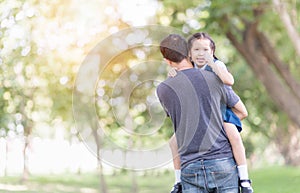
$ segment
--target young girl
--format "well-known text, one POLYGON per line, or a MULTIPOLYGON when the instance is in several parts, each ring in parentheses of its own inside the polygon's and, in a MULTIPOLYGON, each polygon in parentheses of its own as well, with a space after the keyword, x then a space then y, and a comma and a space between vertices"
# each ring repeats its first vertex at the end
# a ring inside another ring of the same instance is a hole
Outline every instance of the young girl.
MULTIPOLYGON (((241 120, 247 116, 247 111, 244 105, 241 100, 232 108, 234 109, 226 108, 222 109, 222 111, 224 122, 224 128, 227 135, 230 143, 232 147, 233 154, 238 166, 237 165, 240 180, 241 192, 244 193, 252 193, 253 191, 248 175, 247 163, 246 159, 245 150, 241 137, 239 133, 242 129, 241 120)), ((227 87, 234 85, 234 79, 232 75, 228 71, 225 64, 219 60, 217 58, 214 53, 216 47, 214 42, 208 34, 204 33, 196 33, 188 39, 189 52, 191 60, 195 67, 214 72, 222 81, 227 87)), ((175 172, 175 184, 171 193, 181 193, 180 178, 180 159, 178 155, 178 149, 175 135, 174 134, 170 140, 170 145, 173 157, 173 161, 175 172)), ((170 76, 176 76, 176 71, 172 70, 169 73, 170 76)))

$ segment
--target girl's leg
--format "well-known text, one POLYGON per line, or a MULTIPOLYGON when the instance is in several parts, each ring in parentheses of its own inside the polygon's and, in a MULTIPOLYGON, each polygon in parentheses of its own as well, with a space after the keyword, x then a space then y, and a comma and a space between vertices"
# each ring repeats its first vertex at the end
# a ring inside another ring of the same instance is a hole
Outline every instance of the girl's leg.
POLYGON ((246 157, 245 150, 241 136, 237 129, 235 125, 230 123, 224 122, 224 128, 232 148, 233 153, 235 160, 237 164, 238 171, 239 177, 242 183, 241 186, 244 187, 248 187, 252 189, 251 186, 249 179, 248 171, 247 166, 247 162, 246 157))
POLYGON ((246 155, 245 154, 245 150, 240 133, 238 131, 235 125, 230 123, 224 122, 224 125, 225 131, 228 137, 229 141, 231 145, 235 160, 238 166, 243 165, 247 165, 246 155))

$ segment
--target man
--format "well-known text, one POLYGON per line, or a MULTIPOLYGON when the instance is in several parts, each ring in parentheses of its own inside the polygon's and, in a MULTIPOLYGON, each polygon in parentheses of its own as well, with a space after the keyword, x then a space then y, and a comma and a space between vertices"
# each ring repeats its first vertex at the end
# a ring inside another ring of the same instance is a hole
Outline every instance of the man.
POLYGON ((157 94, 161 103, 167 114, 172 120, 177 141, 181 164, 181 176, 183 192, 194 193, 206 193, 210 192, 221 193, 238 193, 238 175, 230 144, 226 136, 223 126, 223 121, 221 111, 221 104, 225 104, 231 108, 239 101, 239 97, 231 90, 226 89, 221 81, 214 73, 194 68, 188 57, 188 50, 187 43, 184 38, 176 34, 171 34, 161 41, 160 50, 167 63, 178 71, 177 76, 169 78, 160 84, 157 88, 157 94))

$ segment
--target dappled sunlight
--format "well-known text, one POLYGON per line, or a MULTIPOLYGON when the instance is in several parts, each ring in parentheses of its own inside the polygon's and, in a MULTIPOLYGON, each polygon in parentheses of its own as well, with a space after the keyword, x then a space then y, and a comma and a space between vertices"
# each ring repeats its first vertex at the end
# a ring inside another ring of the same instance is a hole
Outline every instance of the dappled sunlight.
POLYGON ((74 115, 77 122, 77 128, 80 132, 81 136, 95 154, 100 146, 94 143, 95 139, 102 142, 101 146, 102 160, 117 167, 121 167, 139 169, 143 166, 147 168, 153 168, 168 164, 171 160, 170 151, 168 147, 168 140, 169 136, 172 131, 170 122, 166 122, 166 116, 160 104, 156 95, 156 88, 159 83, 163 81, 167 72, 167 65, 163 64, 161 55, 159 53, 159 44, 162 38, 166 36, 171 31, 180 33, 180 31, 171 27, 163 27, 155 25, 140 27, 132 27, 111 35, 96 45, 87 56, 80 67, 75 84, 73 105, 74 105, 74 115), (120 149, 126 154, 122 159, 118 158, 111 152, 115 149, 120 149), (150 156, 159 157, 160 154, 162 159, 158 158, 154 162, 148 161, 150 156), (134 163, 130 157, 140 158, 134 163))
MULTIPOLYGON (((70 119, 69 112, 72 108, 70 92, 66 89, 72 88, 73 81, 77 78, 77 91, 91 96, 95 96, 95 90, 100 70, 99 65, 109 54, 110 48, 99 54, 85 56, 94 45, 109 35, 129 26, 146 25, 149 21, 153 21, 158 4, 156 0, 134 1, 127 2, 121 1, 94 0, 86 2, 82 0, 68 1, 53 1, 49 3, 45 1, 34 2, 30 1, 24 3, 14 0, 0 3, 2 20, 0 24, 2 29, 1 34, 3 47, 0 51, 1 60, 11 54, 23 56, 18 63, 13 62, 4 68, 10 73, 5 75, 2 85, 7 89, 2 96, 9 105, 4 109, 8 114, 23 115, 20 119, 7 119, 8 131, 5 126, 0 128, 1 136, 9 136, 10 138, 2 138, 5 142, 8 149, 2 150, 6 157, 2 157, 0 164, 2 168, 1 173, 5 170, 9 173, 21 173, 24 163, 23 159, 28 159, 28 168, 33 173, 58 173, 66 171, 87 170, 95 169, 95 157, 85 156, 86 161, 90 160, 92 164, 84 161, 82 157, 75 157, 89 150, 82 144, 71 143, 63 138, 73 138, 75 133, 66 132, 72 126, 70 119), (25 141, 22 136, 31 135, 32 129, 36 134, 30 139, 28 147, 24 147, 25 141), (57 130, 64 130, 60 138, 52 140, 52 136, 57 134, 57 130), (79 67, 83 60, 86 68, 78 72, 79 67), (22 152, 24 148, 27 148, 25 158, 22 152), (66 97, 70 98, 67 103, 63 101, 66 97), (10 89, 14 85, 18 90, 10 89), (21 101, 25 98, 27 99, 25 104, 21 101), (60 120, 60 124, 55 124, 56 120, 60 120), (70 159, 60 155, 69 155, 70 159), (9 65, 14 66, 11 72, 9 65), (14 82, 13 76, 17 77, 14 82), (71 163, 72 159, 77 161, 71 163), (30 60, 26 59, 29 55, 30 60), (138 19, 135 14, 139 15, 138 19)), ((136 30, 124 37, 122 36, 114 38, 113 43, 109 45, 112 49, 119 48, 124 52, 130 47, 140 43, 151 44, 151 39, 145 37, 149 35, 147 31, 136 30)), ((147 50, 137 49, 133 52, 137 59, 124 60, 114 67, 113 74, 117 74, 126 68, 134 68, 140 60, 145 60, 147 56, 147 50)), ((135 123, 141 126, 146 120, 140 115, 144 110, 136 114, 135 123)), ((96 92, 99 97, 105 97, 106 91, 100 87, 96 92)), ((138 80, 136 73, 130 76, 132 83, 138 80)), ((109 82, 104 79, 102 88, 109 82)), ((103 102, 97 101, 102 108, 103 102)))

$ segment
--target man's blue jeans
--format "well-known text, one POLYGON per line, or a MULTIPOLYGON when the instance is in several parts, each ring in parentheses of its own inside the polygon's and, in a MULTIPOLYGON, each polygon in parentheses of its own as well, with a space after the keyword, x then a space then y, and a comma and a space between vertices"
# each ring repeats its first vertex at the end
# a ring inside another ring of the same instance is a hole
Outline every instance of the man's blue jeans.
POLYGON ((221 158, 223 159, 205 160, 201 160, 191 163, 182 169, 181 176, 182 183, 183 189, 183 193, 239 193, 238 186, 238 176, 236 164, 233 158, 221 158))

